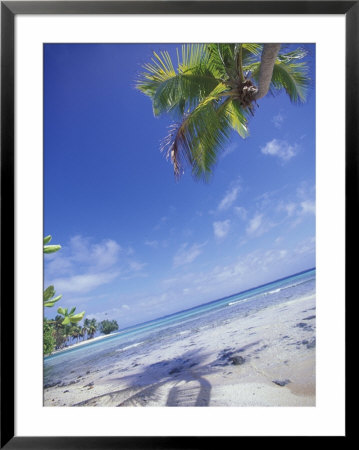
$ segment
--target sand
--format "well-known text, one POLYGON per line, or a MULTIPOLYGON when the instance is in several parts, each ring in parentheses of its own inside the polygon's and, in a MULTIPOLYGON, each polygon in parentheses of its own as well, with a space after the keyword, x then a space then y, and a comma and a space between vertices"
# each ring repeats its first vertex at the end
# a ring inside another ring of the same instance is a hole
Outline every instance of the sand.
POLYGON ((106 335, 102 335, 89 339, 84 340, 76 343, 75 344, 71 344, 66 347, 54 351, 50 354, 52 355, 65 352, 68 350, 90 344, 96 341, 105 340, 103 339, 111 338, 118 334, 121 334, 121 332, 117 332, 119 333, 113 333, 106 335))
POLYGON ((100 370, 80 375, 73 381, 44 389, 44 406, 176 406, 184 407, 193 406, 315 406, 315 296, 307 296, 251 313, 244 317, 231 319, 219 326, 208 326, 201 329, 196 328, 183 332, 169 342, 163 341, 161 346, 145 353, 141 352, 141 347, 131 356, 125 360, 116 361, 100 370))

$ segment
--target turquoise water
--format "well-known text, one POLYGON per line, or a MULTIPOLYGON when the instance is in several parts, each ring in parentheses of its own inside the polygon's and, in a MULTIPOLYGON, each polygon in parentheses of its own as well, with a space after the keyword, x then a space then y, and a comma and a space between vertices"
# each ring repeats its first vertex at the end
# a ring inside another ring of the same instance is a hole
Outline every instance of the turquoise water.
POLYGON ((97 367, 103 369, 113 363, 113 358, 123 359, 137 352, 146 353, 147 350, 159 347, 163 341, 169 342, 178 339, 178 334, 187 330, 199 329, 205 326, 215 326, 230 318, 244 316, 252 312, 305 295, 315 293, 315 282, 316 272, 314 268, 306 271, 220 299, 144 323, 127 328, 102 340, 93 341, 44 358, 44 385, 60 380, 64 382, 74 378, 77 374, 82 375, 89 370, 94 371, 97 367))

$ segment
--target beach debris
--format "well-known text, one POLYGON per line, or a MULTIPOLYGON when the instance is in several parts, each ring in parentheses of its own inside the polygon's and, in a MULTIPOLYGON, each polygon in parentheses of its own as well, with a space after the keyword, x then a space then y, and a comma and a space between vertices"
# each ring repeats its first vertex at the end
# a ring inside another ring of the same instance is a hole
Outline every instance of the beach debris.
POLYGON ((67 386, 79 383, 81 380, 79 379, 75 379, 77 380, 73 380, 65 384, 67 386))
POLYGON ((83 387, 93 387, 94 386, 94 382, 91 382, 86 385, 83 387))
POLYGON ((231 348, 227 348, 223 350, 218 354, 218 358, 213 364, 213 365, 217 365, 224 366, 230 364, 230 358, 232 358, 235 352, 231 348))
POLYGON ((272 380, 272 382, 279 386, 283 387, 284 386, 290 383, 291 381, 288 379, 284 379, 286 380, 272 380))
POLYGON ((316 318, 316 315, 313 315, 309 316, 305 318, 301 319, 304 320, 311 320, 316 318))
POLYGON ((313 331, 313 330, 312 326, 307 324, 307 323, 302 322, 295 324, 295 327, 301 328, 305 331, 313 331))
POLYGON ((48 389, 49 388, 54 387, 61 384, 61 381, 59 380, 52 383, 49 383, 44 385, 44 389, 48 389))
POLYGON ((240 349, 236 351, 230 348, 227 348, 223 350, 218 354, 218 358, 213 364, 213 365, 218 366, 237 365, 241 365, 245 363, 245 358, 237 354, 238 353, 243 351, 244 350, 240 349))
POLYGON ((315 348, 316 346, 316 339, 315 337, 313 338, 307 343, 307 347, 308 349, 315 348))
POLYGON ((245 363, 245 358, 244 358, 241 356, 234 356, 230 358, 230 361, 232 361, 232 364, 235 365, 241 365, 245 363))

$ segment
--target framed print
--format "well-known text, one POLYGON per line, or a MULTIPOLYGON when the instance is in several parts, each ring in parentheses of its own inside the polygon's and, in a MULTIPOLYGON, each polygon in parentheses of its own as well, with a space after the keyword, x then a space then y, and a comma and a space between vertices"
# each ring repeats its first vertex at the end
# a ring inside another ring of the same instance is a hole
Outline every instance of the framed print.
POLYGON ((358 225, 353 206, 357 203, 358 97, 358 2, 213 1, 137 2, 8 2, 1 2, 1 55, 2 59, 1 170, 1 446, 5 448, 197 448, 225 438, 293 436, 347 436, 345 417, 345 299, 354 287, 351 269, 358 225))

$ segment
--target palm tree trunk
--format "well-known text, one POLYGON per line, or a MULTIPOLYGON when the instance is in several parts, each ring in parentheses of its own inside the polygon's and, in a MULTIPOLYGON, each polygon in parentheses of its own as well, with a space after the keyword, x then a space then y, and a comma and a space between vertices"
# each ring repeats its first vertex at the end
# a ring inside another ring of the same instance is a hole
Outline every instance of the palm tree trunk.
POLYGON ((274 64, 280 48, 281 44, 264 44, 261 59, 260 69, 259 72, 258 91, 255 97, 255 100, 258 100, 266 95, 268 92, 272 76, 274 64))

